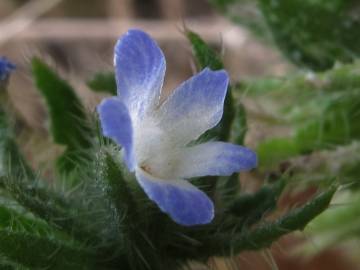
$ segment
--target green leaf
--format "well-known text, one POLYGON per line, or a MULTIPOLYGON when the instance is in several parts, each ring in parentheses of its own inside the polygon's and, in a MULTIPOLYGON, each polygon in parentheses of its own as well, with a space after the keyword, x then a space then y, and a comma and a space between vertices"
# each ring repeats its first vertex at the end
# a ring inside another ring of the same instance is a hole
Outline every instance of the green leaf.
POLYGON ((93 262, 93 258, 94 254, 84 248, 66 243, 47 237, 31 234, 24 232, 20 232, 4 229, 0 229, 0 254, 12 261, 16 262, 30 268, 42 268, 57 269, 61 270, 66 269, 95 269, 89 266, 91 266, 93 262))
POLYGON ((207 244, 206 250, 210 251, 210 255, 227 256, 247 250, 260 250, 268 247, 282 236, 297 230, 303 230, 310 221, 327 209, 333 196, 337 189, 336 187, 332 187, 322 193, 303 206, 292 210, 290 212, 273 222, 266 222, 251 229, 246 230, 242 229, 239 233, 227 235, 221 234, 215 234, 207 244), (223 247, 219 247, 219 243, 223 243, 223 247))
POLYGON ((213 70, 219 70, 224 68, 222 61, 216 52, 204 41, 202 39, 199 35, 191 31, 187 30, 186 31, 186 35, 188 39, 192 46, 193 53, 197 61, 199 70, 200 69, 204 69, 202 68, 208 67, 213 70))
POLYGON ((103 92, 108 93, 112 95, 116 95, 117 93, 117 88, 116 84, 115 75, 113 72, 100 72, 95 74, 93 78, 88 81, 87 82, 88 87, 94 91, 97 92, 103 92))
POLYGON ((356 13, 360 3, 356 0, 295 0, 291 1, 285 0, 278 0, 275 2, 271 0, 258 0, 262 12, 278 46, 291 61, 297 65, 315 70, 323 70, 331 68, 335 62, 349 62, 360 55, 358 30, 360 26, 360 20, 356 13))
POLYGON ((246 244, 241 244, 240 241, 234 246, 237 250, 241 249, 247 246, 250 249, 258 249, 270 246, 272 243, 282 236, 296 230, 303 230, 308 223, 317 216, 328 208, 332 198, 337 189, 336 187, 333 187, 328 190, 322 193, 302 207, 291 210, 289 213, 272 223, 266 224, 266 223, 260 226, 241 237, 248 240, 246 244))
POLYGON ((75 92, 69 84, 61 78, 43 62, 39 59, 34 58, 32 62, 32 68, 38 90, 44 98, 46 102, 49 111, 51 123, 51 133, 54 139, 55 143, 66 146, 66 151, 59 160, 58 165, 61 172, 68 172, 75 168, 80 162, 89 159, 87 151, 92 145, 91 140, 91 130, 89 126, 84 107, 75 92))

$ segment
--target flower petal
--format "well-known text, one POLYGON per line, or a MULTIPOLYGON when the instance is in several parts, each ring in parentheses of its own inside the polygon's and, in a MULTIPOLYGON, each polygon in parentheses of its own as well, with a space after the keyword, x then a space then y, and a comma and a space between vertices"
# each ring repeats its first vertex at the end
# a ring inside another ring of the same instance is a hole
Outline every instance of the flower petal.
POLYGON ((159 120, 164 129, 168 131, 181 144, 188 143, 198 137, 207 130, 215 126, 221 119, 223 112, 224 101, 229 81, 229 77, 224 70, 218 71, 213 71, 207 68, 183 83, 173 92, 161 106, 158 113, 159 120))
POLYGON ((132 123, 127 107, 123 103, 118 97, 112 97, 103 100, 98 106, 97 108, 100 118, 101 125, 104 136, 108 137, 112 139, 117 143, 122 146, 125 152, 125 161, 130 171, 134 171, 135 161, 133 150, 133 136, 132 123))
POLYGON ((205 176, 209 175, 213 176, 222 175, 228 176, 236 172, 249 170, 257 166, 257 156, 253 151, 245 147, 228 143, 220 142, 209 142, 190 147, 181 152, 176 168, 173 172, 175 177, 186 178, 205 176))
POLYGON ((163 83, 166 66, 164 55, 154 40, 147 34, 140 30, 129 30, 126 34, 119 39, 115 47, 115 52, 114 61, 116 72, 116 77, 118 90, 118 94, 122 100, 129 109, 131 113, 135 113, 140 117, 152 106, 156 104, 159 100, 161 87, 163 83))
POLYGON ((5 80, 14 69, 15 71, 16 66, 5 57, 0 57, 0 81, 5 80))
POLYGON ((167 213, 176 223, 186 226, 200 225, 210 223, 214 216, 214 207, 212 201, 207 196, 207 195, 185 180, 163 180, 152 176, 141 169, 136 169, 136 176, 139 183, 142 187, 149 198, 155 202, 163 212, 167 213))

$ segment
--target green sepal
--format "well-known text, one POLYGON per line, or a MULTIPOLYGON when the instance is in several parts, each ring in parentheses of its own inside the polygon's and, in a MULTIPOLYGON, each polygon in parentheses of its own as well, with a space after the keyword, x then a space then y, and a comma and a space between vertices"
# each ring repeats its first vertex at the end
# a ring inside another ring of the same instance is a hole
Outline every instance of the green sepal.
POLYGON ((105 198, 109 202, 109 206, 114 212, 115 222, 118 226, 119 234, 127 234, 132 228, 138 218, 138 213, 137 204, 127 179, 125 178, 124 167, 114 160, 114 156, 106 150, 102 150, 98 155, 98 158, 96 162, 97 173, 96 184, 104 193, 105 198))
POLYGON ((241 186, 240 182, 239 175, 238 173, 235 173, 230 176, 226 177, 220 177, 216 187, 218 194, 220 197, 222 205, 227 205, 233 201, 235 196, 240 192, 241 186))
POLYGON ((117 89, 115 76, 114 72, 99 72, 94 75, 91 79, 87 81, 87 86, 92 90, 96 92, 102 92, 110 94, 114 96, 117 95, 117 89))
POLYGON ((85 110, 79 98, 71 86, 57 74, 47 65, 39 59, 35 58, 32 61, 32 70, 35 80, 37 88, 45 100, 49 113, 51 126, 50 130, 55 143, 66 146, 65 152, 58 160, 58 167, 61 172, 70 172, 85 160, 89 159, 87 150, 92 146, 91 138, 92 130, 90 129, 85 110))
POLYGON ((286 183, 285 179, 280 179, 275 183, 271 185, 266 185, 262 187, 256 192, 253 194, 243 194, 234 199, 232 203, 227 207, 227 211, 232 214, 242 219, 245 225, 249 226, 255 223, 276 208, 278 200, 281 194, 285 187, 286 183))

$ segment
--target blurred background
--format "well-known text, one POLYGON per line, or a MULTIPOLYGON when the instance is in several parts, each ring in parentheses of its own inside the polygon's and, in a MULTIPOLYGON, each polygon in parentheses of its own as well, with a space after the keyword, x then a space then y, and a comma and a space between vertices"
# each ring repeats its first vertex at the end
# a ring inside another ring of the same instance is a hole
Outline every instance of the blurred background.
POLYGON ((177 84, 194 73, 190 47, 181 30, 185 25, 201 35, 204 39, 215 47, 222 51, 226 67, 235 81, 242 77, 269 74, 282 75, 289 67, 277 52, 255 41, 247 31, 234 25, 216 13, 213 7, 205 0, 86 0, 34 0, 30 1, 18 0, 0 0, 0 51, 2 55, 6 55, 16 63, 19 71, 13 77, 12 86, 14 90, 12 94, 24 113, 24 117, 33 125, 42 125, 38 118, 41 114, 36 107, 29 108, 29 101, 36 92, 31 90, 30 75, 28 77, 29 59, 35 55, 47 58, 70 79, 75 83, 89 106, 93 107, 97 103, 85 88, 85 82, 95 71, 112 69, 112 56, 114 43, 117 38, 129 28, 140 28, 151 34, 158 42, 164 51, 167 61, 167 71, 165 89, 169 90, 174 88, 177 84), (15 89, 21 93, 14 93, 15 89))
MULTIPOLYGON (((167 61, 167 72, 164 90, 169 91, 196 71, 192 58, 190 47, 182 32, 185 27, 198 33, 222 54, 225 65, 234 81, 238 81, 244 78, 256 78, 262 76, 280 76, 292 72, 295 68, 272 46, 254 37, 246 28, 236 25, 219 14, 207 0, 0 0, 0 55, 5 55, 17 65, 18 69, 11 78, 10 93, 20 115, 28 125, 46 133, 46 114, 30 76, 30 59, 35 56, 40 56, 53 65, 78 90, 88 109, 93 110, 101 98, 99 94, 89 91, 85 82, 96 72, 102 70, 112 71, 113 47, 116 39, 130 28, 141 28, 150 34, 159 44, 164 51, 167 61)), ((261 270, 270 269, 295 270, 300 269, 315 270, 319 269, 336 270, 344 269, 349 270, 358 269, 358 258, 344 246, 332 247, 308 256, 298 251, 298 243, 311 242, 311 236, 301 233, 284 238, 272 247, 272 251, 242 253, 238 258, 227 259, 215 258, 209 262, 209 269, 238 269, 261 270)), ((249 120, 250 135, 247 140, 249 145, 256 144, 256 140, 268 135, 269 130, 249 120)), ((284 208, 291 202, 295 203, 307 198, 310 189, 284 199, 284 208)), ((39 135, 37 144, 39 148, 47 149, 46 136, 39 135)), ((42 157, 38 157, 34 162, 40 164, 52 156, 46 151, 38 151, 44 153, 42 157)), ((257 16, 252 9, 243 11, 249 16, 257 16)), ((247 183, 250 190, 256 188, 257 182, 247 183)), ((246 107, 257 106, 247 100, 246 107)), ((28 144, 24 143, 25 152, 28 144)))

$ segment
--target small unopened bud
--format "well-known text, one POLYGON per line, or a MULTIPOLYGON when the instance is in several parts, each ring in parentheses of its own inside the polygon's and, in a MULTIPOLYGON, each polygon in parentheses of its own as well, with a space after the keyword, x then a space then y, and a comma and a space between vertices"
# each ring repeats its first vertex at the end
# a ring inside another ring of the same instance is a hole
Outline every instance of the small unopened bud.
POLYGON ((5 89, 8 83, 9 78, 12 71, 17 67, 6 58, 4 57, 0 57, 0 90, 1 90, 5 89))

